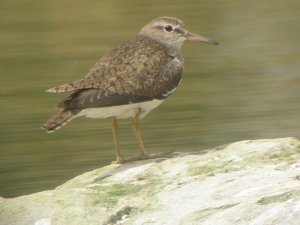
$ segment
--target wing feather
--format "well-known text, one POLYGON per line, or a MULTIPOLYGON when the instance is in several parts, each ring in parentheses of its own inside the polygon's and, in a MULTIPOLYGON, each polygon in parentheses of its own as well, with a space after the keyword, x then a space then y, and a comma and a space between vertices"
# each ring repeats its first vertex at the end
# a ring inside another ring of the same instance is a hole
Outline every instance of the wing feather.
POLYGON ((98 89, 84 89, 86 90, 81 90, 74 93, 69 96, 61 102, 59 103, 58 107, 66 109, 80 109, 91 108, 106 107, 113 106, 122 105, 147 101, 153 100, 153 98, 152 97, 144 96, 131 96, 114 94, 112 95, 107 95, 102 91, 98 89))
POLYGON ((68 98, 61 103, 71 108, 77 107, 81 108, 94 107, 99 107, 117 104, 126 104, 131 101, 147 101, 155 98, 159 99, 167 97, 169 93, 177 87, 180 81, 183 70, 183 59, 180 52, 175 49, 171 49, 150 38, 140 36, 121 45, 104 56, 99 60, 84 78, 74 82, 49 89, 48 92, 70 92, 68 98))

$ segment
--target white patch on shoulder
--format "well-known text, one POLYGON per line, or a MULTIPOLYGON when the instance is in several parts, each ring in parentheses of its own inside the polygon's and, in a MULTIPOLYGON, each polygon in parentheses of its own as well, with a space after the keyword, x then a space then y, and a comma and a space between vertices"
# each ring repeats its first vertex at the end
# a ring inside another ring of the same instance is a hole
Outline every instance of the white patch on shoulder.
POLYGON ((181 79, 178 84, 178 86, 164 94, 162 96, 166 97, 170 96, 174 91, 175 93, 175 91, 180 84, 181 84, 182 79, 181 79))
POLYGON ((78 115, 79 116, 84 116, 92 118, 106 118, 110 117, 125 118, 133 118, 136 114, 136 113, 140 111, 140 117, 141 119, 147 115, 148 113, 161 104, 164 100, 160 100, 154 99, 155 100, 145 102, 137 103, 133 103, 125 105, 107 107, 95 108, 90 108, 82 110, 78 115))
POLYGON ((175 88, 162 95, 162 96, 167 97, 173 93, 173 91, 174 93, 177 88, 176 86, 175 88))

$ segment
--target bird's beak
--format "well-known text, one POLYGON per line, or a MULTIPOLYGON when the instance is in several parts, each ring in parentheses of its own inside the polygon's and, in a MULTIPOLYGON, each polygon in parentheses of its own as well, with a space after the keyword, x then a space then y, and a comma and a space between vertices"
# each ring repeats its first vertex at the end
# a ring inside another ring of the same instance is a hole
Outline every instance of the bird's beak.
POLYGON ((215 41, 211 39, 204 37, 200 35, 189 32, 186 35, 186 40, 192 42, 200 42, 208 44, 218 45, 218 42, 215 41))

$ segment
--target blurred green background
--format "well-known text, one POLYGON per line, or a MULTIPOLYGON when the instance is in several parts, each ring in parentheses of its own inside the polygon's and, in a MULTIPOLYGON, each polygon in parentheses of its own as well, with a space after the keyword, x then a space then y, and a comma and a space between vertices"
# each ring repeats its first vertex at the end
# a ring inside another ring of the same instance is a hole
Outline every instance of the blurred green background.
MULTIPOLYGON (((230 142, 248 139, 300 136, 300 12, 300 0, 211 1, 207 0, 166 1, 158 0, 151 1, 123 0, 114 1, 54 0, 50 1, 32 0, 0 0, 0 106, 0 195, 4 197, 12 197, 53 188, 71 178, 81 173, 107 165, 114 159, 114 145, 112 140, 110 119, 101 120, 78 118, 58 132, 49 135, 40 129, 41 124, 55 112, 55 105, 64 96, 43 92, 48 88, 81 78, 101 56, 124 41, 136 35, 142 27, 154 18, 165 15, 177 17, 183 20, 190 31, 212 38, 220 42, 219 46, 188 44, 184 45, 185 67, 184 79, 180 87, 173 96, 146 117, 142 122, 142 130, 147 150, 151 152, 172 150, 181 151, 194 151, 212 147, 230 142)), ((137 154, 137 146, 132 132, 130 120, 124 120, 120 122, 121 130, 121 147, 125 155, 137 154)))

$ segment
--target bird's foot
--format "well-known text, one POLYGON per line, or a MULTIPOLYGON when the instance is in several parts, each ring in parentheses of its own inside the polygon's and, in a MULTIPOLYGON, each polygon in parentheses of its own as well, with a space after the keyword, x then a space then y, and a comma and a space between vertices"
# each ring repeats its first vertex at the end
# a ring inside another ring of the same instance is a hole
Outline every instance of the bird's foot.
POLYGON ((118 158, 114 161, 113 160, 112 164, 122 164, 136 161, 143 160, 159 158, 170 157, 174 151, 172 150, 170 151, 164 152, 160 152, 148 154, 141 154, 137 156, 122 157, 118 158))
POLYGON ((116 160, 111 162, 111 164, 121 164, 125 163, 124 160, 126 158, 121 157, 117 157, 116 160))

